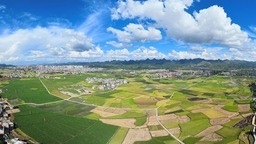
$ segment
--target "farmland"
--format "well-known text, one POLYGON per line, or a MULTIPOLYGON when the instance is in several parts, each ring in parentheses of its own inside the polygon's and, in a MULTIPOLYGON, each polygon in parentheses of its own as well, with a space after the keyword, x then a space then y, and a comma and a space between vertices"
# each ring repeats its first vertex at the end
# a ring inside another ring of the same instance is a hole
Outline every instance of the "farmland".
POLYGON ((23 101, 27 103, 43 103, 61 100, 60 98, 56 97, 53 96, 49 94, 38 79, 34 78, 32 79, 13 80, 11 80, 9 84, 5 86, 5 93, 4 93, 9 100, 14 100, 14 99, 23 101))
POLYGON ((179 139, 187 143, 235 143, 237 142, 244 143, 248 142, 246 132, 250 131, 251 127, 250 125, 244 128, 233 128, 234 125, 252 113, 249 105, 251 93, 248 84, 253 81, 251 78, 239 77, 215 76, 203 77, 192 77, 188 76, 169 78, 149 78, 147 73, 139 70, 137 75, 130 76, 126 73, 121 77, 130 82, 111 90, 101 90, 92 88, 99 83, 89 83, 85 80, 89 77, 108 78, 120 78, 119 72, 112 70, 102 73, 91 73, 75 75, 53 74, 48 74, 49 78, 41 78, 42 82, 37 78, 11 80, 2 84, 5 90, 3 96, 9 99, 9 101, 15 105, 19 105, 21 112, 15 115, 15 121, 21 131, 22 131, 38 142, 49 143, 112 143, 158 143, 176 143, 156 120, 156 111, 158 111, 158 119, 165 127, 179 139), (82 89, 90 91, 90 93, 79 93, 82 89), (69 95, 63 93, 64 90, 75 95, 69 95), (134 137, 134 141, 128 141, 129 137, 134 137), (139 131, 141 135, 135 135, 139 131), (47 92, 46 88, 51 92, 47 92), (18 103, 14 100, 18 99, 18 103))
POLYGON ((48 110, 45 110, 28 106, 20 106, 21 113, 15 114, 15 121, 21 130, 30 136, 34 138, 37 142, 42 143, 82 143, 80 144, 87 143, 96 143, 103 144, 107 143, 109 139, 110 139, 117 129, 117 127, 109 125, 104 124, 98 121, 61 114, 52 112, 48 110), (98 132, 100 129, 100 133, 98 132))

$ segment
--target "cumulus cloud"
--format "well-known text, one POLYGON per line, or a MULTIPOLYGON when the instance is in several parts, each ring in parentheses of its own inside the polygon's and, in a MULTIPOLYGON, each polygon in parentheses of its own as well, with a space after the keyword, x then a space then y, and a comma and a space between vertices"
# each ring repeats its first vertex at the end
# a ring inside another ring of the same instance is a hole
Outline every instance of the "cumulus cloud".
POLYGON ((76 51, 72 51, 70 52, 68 57, 73 58, 97 58, 102 57, 103 53, 104 54, 103 50, 99 47, 96 47, 87 51, 80 52, 76 51))
POLYGON ((1 54, 0 61, 7 61, 7 57, 16 57, 16 59, 21 59, 27 57, 36 57, 53 56, 51 57, 63 55, 64 56, 71 52, 82 52, 89 51, 94 48, 94 46, 91 39, 85 36, 83 33, 70 29, 58 27, 53 27, 45 28, 41 27, 37 27, 32 29, 20 29, 16 31, 7 33, 0 35, 0 46, 1 54))
POLYGON ((132 42, 141 42, 156 41, 162 39, 162 36, 160 30, 158 30, 152 27, 148 27, 146 30, 141 24, 135 24, 131 23, 124 27, 123 30, 124 31, 116 29, 111 27, 107 28, 107 31, 111 32, 116 35, 117 39, 121 42, 129 43, 132 42))
POLYGON ((170 59, 191 59, 200 58, 210 60, 214 59, 212 60, 223 59, 221 60, 228 59, 232 59, 232 58, 229 51, 226 50, 222 47, 210 47, 196 46, 192 46, 191 45, 190 50, 186 51, 180 51, 172 50, 168 55, 170 59))
POLYGON ((150 59, 154 59, 152 58, 158 59, 162 59, 167 57, 166 55, 160 52, 155 48, 151 46, 152 47, 147 48, 145 47, 141 47, 137 49, 132 51, 128 51, 128 49, 112 50, 107 51, 105 57, 106 60, 140 60, 149 58, 150 59))
POLYGON ((232 47, 241 47, 250 41, 246 32, 242 31, 239 25, 232 23, 231 18, 228 17, 223 8, 215 5, 205 9, 203 9, 198 12, 194 12, 192 15, 186 11, 192 4, 194 0, 168 0, 164 1, 158 0, 149 0, 140 2, 140 1, 129 0, 125 1, 119 0, 117 4, 117 8, 112 8, 112 19, 116 20, 121 19, 132 19, 137 18, 147 20, 149 19, 154 21, 157 25, 165 30, 168 36, 178 41, 190 43, 216 43, 221 44, 225 46, 232 47))

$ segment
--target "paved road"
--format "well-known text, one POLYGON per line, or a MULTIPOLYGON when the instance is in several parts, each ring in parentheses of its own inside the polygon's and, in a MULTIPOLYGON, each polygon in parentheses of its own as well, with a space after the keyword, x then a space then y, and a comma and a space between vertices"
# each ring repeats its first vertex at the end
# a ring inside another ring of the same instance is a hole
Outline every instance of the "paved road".
MULTIPOLYGON (((159 107, 155 108, 156 114, 156 119, 159 124, 163 127, 168 134, 181 144, 185 144, 184 143, 169 131, 161 122, 158 117, 158 108, 161 106, 157 106, 159 107)), ((74 101, 70 100, 72 97, 69 98, 61 100, 60 101, 67 101, 83 105, 92 106, 97 106, 99 105, 92 104, 88 104, 81 102, 74 101)), ((40 81, 47 91, 48 93, 54 96, 59 97, 51 93, 41 79, 39 78, 40 81)), ((56 102, 43 103, 43 104, 27 103, 24 104, 30 104, 40 106, 38 105, 43 105, 53 103, 59 102, 59 101, 55 101, 56 102)), ((169 99, 170 100, 173 96, 176 93, 174 92, 173 92, 169 99)), ((128 109, 126 108, 119 108, 122 109, 128 109)), ((154 109, 153 107, 152 109, 154 109)))
MULTIPOLYGON (((181 144, 185 144, 184 143, 169 131, 161 122, 158 117, 158 108, 162 106, 161 105, 156 108, 155 109, 156 114, 155 112, 156 116, 155 114, 157 122, 160 124, 169 135, 181 144)), ((176 92, 173 92, 169 99, 170 100, 176 92)))
POLYGON ((181 144, 185 144, 183 142, 170 132, 161 122, 158 117, 158 108, 155 109, 156 113, 156 119, 157 121, 164 129, 169 135, 181 144))

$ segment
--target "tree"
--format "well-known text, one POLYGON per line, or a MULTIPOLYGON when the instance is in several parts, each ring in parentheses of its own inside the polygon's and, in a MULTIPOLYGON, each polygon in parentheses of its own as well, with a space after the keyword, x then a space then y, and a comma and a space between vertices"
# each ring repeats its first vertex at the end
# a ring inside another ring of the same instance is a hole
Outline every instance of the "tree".
POLYGON ((256 97, 256 86, 255 82, 252 82, 252 83, 248 85, 252 94, 253 97, 256 97))

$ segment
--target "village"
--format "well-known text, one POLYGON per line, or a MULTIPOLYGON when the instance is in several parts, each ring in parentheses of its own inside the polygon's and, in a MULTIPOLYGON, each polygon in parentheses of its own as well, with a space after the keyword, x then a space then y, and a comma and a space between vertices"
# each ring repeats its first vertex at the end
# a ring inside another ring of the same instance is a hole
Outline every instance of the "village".
POLYGON ((90 78, 86 78, 86 81, 89 83, 102 83, 102 85, 95 85, 91 88, 94 89, 105 90, 109 90, 114 89, 121 85, 129 83, 128 82, 128 81, 124 79, 120 79, 106 78, 107 79, 103 78, 99 78, 94 77, 90 78))
POLYGON ((1 141, 2 141, 8 144, 25 144, 29 143, 25 139, 21 140, 22 139, 15 131, 16 126, 14 122, 13 123, 14 118, 13 113, 19 112, 19 110, 17 106, 13 106, 4 99, 1 94, 2 92, 1 88, 0 90, 0 137, 1 141))
POLYGON ((104 69, 102 68, 92 68, 87 66, 71 65, 38 65, 36 66, 25 66, 9 67, 4 69, 6 70, 2 73, 0 73, 2 75, 5 77, 10 78, 31 78, 40 76, 43 74, 71 74, 75 75, 76 74, 80 74, 90 72, 96 72, 101 71, 104 69))

